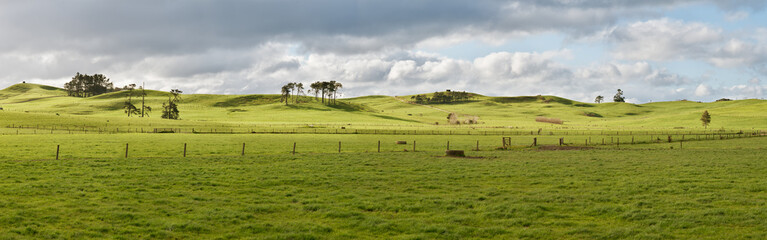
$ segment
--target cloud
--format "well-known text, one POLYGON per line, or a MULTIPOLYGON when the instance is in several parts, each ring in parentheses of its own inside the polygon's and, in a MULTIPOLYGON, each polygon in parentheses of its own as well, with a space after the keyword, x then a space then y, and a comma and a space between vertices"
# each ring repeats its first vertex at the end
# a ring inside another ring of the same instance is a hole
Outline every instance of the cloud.
POLYGON ((726 32, 720 28, 710 26, 706 24, 695 22, 687 22, 665 18, 653 20, 636 22, 615 27, 601 34, 612 45, 610 50, 613 56, 618 59, 638 61, 661 61, 694 60, 705 61, 716 67, 750 69, 764 74, 767 73, 767 39, 760 33, 767 33, 765 29, 758 29, 753 33, 726 32))
POLYGON ((701 84, 697 86, 694 93, 695 93, 695 96, 700 97, 704 97, 708 96, 712 94, 712 90, 709 86, 704 84, 701 84))
POLYGON ((746 11, 744 11, 740 10, 742 11, 727 12, 724 19, 730 22, 735 22, 743 20, 749 17, 749 13, 746 11))
POLYGON ((106 74, 118 85, 146 82, 147 87, 166 90, 176 87, 191 93, 274 93, 284 82, 306 82, 336 80, 344 82, 347 95, 419 93, 453 88, 494 95, 552 94, 589 101, 597 94, 610 94, 614 89, 622 88, 639 101, 693 94, 691 89, 680 93, 672 91, 694 81, 658 66, 653 62, 680 59, 697 59, 722 67, 735 68, 746 67, 757 73, 767 74, 765 29, 759 29, 750 37, 736 35, 706 24, 666 19, 637 21, 661 15, 666 9, 695 4, 714 4, 729 12, 754 13, 765 5, 759 1, 667 0, 593 0, 589 1, 537 0, 501 1, 426 0, 418 1, 401 0, 383 1, 322 0, 310 1, 280 0, 251 1, 241 0, 202 1, 148 0, 125 1, 95 0, 61 1, 49 0, 31 1, 9 0, 0 3, 0 85, 29 80, 60 86, 76 72, 106 74), (454 59, 433 53, 413 51, 420 47, 441 48, 471 41, 500 45, 508 40, 552 32, 577 37, 602 33, 614 47, 611 52, 617 59, 606 59, 576 67, 569 66, 562 60, 581 57, 559 46, 540 51, 505 49, 473 59, 454 59))
POLYGON ((689 58, 701 58, 724 39, 721 29, 713 28, 701 23, 688 23, 681 21, 664 18, 661 19, 637 22, 613 28, 606 35, 607 40, 614 45, 613 53, 616 58, 631 60, 657 60, 655 61, 686 59, 689 58))

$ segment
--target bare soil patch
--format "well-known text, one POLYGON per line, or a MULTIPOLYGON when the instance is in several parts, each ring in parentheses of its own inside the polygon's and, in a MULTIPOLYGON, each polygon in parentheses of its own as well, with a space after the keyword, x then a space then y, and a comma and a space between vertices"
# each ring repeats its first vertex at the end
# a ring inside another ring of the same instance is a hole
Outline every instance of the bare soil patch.
POLYGON ((537 150, 548 151, 568 150, 588 150, 593 149, 593 147, 575 146, 563 146, 551 145, 548 145, 544 146, 540 146, 537 150))

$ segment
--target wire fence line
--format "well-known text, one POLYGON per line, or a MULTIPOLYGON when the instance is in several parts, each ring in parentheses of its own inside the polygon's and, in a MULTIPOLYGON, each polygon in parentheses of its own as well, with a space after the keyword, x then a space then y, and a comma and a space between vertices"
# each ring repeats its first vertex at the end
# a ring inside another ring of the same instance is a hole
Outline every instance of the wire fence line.
POLYGON ((498 136, 506 135, 523 136, 540 136, 544 135, 553 136, 561 135, 566 136, 629 136, 652 135, 705 135, 716 136, 739 135, 750 135, 755 136, 767 134, 765 130, 680 130, 676 129, 672 130, 578 130, 545 129, 541 128, 536 130, 524 129, 463 129, 459 128, 453 129, 388 129, 340 127, 326 128, 309 127, 297 128, 214 128, 207 127, 201 128, 195 128, 191 127, 185 128, 174 127, 170 128, 117 127, 113 128, 103 127, 74 127, 68 126, 64 127, 31 125, 8 125, 0 134, 5 135, 40 134, 109 134, 132 133, 154 133, 213 134, 357 134, 380 135, 475 135, 498 136))
POLYGON ((244 142, 233 144, 229 143, 221 145, 178 143, 172 145, 176 147, 156 146, 151 143, 138 144, 134 143, 114 144, 103 146, 101 150, 93 149, 91 153, 83 153, 83 148, 78 148, 76 144, 55 144, 55 156, 53 146, 37 146, 30 149, 37 153, 36 157, 19 156, 9 158, 19 160, 69 160, 103 158, 161 158, 253 156, 283 154, 353 153, 431 152, 437 152, 449 150, 490 151, 521 149, 533 149, 537 147, 548 146, 561 147, 566 150, 569 146, 581 149, 626 149, 633 145, 646 145, 663 143, 678 144, 678 149, 684 149, 685 145, 693 142, 716 141, 731 139, 764 137, 766 135, 720 135, 716 136, 688 135, 665 135, 652 137, 642 136, 615 137, 570 137, 562 136, 541 138, 537 137, 518 139, 514 142, 498 139, 498 141, 478 140, 455 142, 451 145, 451 141, 438 142, 434 141, 398 141, 394 142, 370 141, 363 142, 355 141, 324 141, 319 144, 295 141, 281 142, 266 149, 257 149, 261 144, 244 142))

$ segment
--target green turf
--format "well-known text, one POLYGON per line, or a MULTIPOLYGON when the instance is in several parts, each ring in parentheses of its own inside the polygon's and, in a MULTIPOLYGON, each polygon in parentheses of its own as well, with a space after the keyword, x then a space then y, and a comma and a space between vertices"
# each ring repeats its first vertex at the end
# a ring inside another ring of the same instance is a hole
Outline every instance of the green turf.
MULTIPOLYGON (((708 110, 712 116, 711 129, 767 129, 767 113, 763 110, 767 105, 767 100, 744 100, 708 103, 684 101, 648 103, 639 105, 624 103, 605 103, 599 104, 583 103, 552 96, 508 97, 489 97, 479 95, 470 101, 458 103, 421 105, 408 103, 409 97, 370 96, 337 100, 337 105, 325 105, 311 97, 300 97, 301 103, 287 105, 280 103, 278 95, 223 95, 183 94, 180 108, 182 121, 160 120, 162 102, 167 100, 169 93, 148 90, 147 104, 153 107, 150 119, 127 118, 121 109, 127 93, 123 91, 87 98, 68 97, 63 90, 47 86, 31 84, 18 84, 0 91, 0 104, 5 110, 0 113, 0 125, 32 123, 39 118, 42 122, 57 117, 65 120, 54 120, 60 122, 74 121, 73 125, 97 120, 119 122, 112 125, 155 126, 197 126, 201 128, 215 126, 229 127, 260 123, 279 124, 342 124, 389 126, 417 126, 421 128, 436 128, 435 123, 445 125, 447 112, 457 112, 461 117, 478 116, 481 123, 478 127, 509 127, 529 129, 546 128, 611 129, 683 129, 704 130, 698 119, 704 110, 708 110), (538 116, 562 119, 565 125, 557 125, 535 122, 538 116), (37 113, 30 117, 8 116, 14 113, 37 113)), ((133 104, 140 104, 139 99, 133 98, 133 104)))
POLYGON ((763 176, 767 166, 763 159, 767 138, 725 140, 735 148, 710 148, 663 150, 509 151, 477 152, 469 155, 483 158, 444 158, 433 152, 407 153, 359 153, 283 154, 254 156, 137 158, 106 157, 87 160, 0 161, 0 237, 8 239, 71 238, 99 239, 106 238, 193 238, 322 239, 458 239, 484 238, 575 239, 674 238, 713 239, 766 238, 767 190, 763 176))
POLYGON ((409 97, 369 96, 339 100, 337 105, 326 105, 308 97, 286 106, 277 95, 182 95, 181 120, 159 119, 161 105, 170 94, 150 90, 145 101, 155 109, 148 118, 128 117, 121 110, 127 92, 118 92, 87 98, 68 97, 62 89, 34 84, 19 84, 0 91, 0 177, 0 239, 474 239, 764 239, 767 190, 764 179, 767 116, 763 111, 766 101, 752 100, 706 103, 682 101, 641 104, 612 103, 590 104, 552 96, 495 97, 478 95, 468 102, 420 105, 408 103, 409 97), (448 112, 457 112, 461 118, 480 116, 481 125, 446 125, 448 112), (449 144, 450 149, 466 150, 469 158, 442 158, 449 144), (705 129, 698 120, 705 109, 712 114, 712 125, 705 129), (563 125, 536 122, 535 117, 560 118, 563 125), (502 137, 509 137, 511 145, 502 150, 502 137))

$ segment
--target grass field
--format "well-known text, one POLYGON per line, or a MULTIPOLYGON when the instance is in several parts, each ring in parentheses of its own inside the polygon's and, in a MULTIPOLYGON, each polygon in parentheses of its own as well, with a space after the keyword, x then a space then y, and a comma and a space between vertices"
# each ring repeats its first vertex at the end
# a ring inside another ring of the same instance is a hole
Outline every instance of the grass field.
POLYGON ((302 103, 285 106, 276 95, 182 95, 181 120, 159 119, 159 107, 168 94, 150 90, 146 101, 156 109, 149 118, 126 117, 121 108, 126 94, 118 92, 87 98, 68 97, 62 89, 34 84, 19 84, 0 91, 0 215, 0 239, 189 239, 537 239, 766 239, 767 215, 766 149, 767 101, 748 100, 708 103, 682 101, 641 104, 611 103, 589 104, 551 96, 513 97, 480 96, 463 103, 422 105, 406 103, 410 96, 370 96, 340 100, 339 105, 325 105, 307 98, 302 103), (480 117, 479 125, 447 125, 447 112, 480 117), (468 158, 442 157, 448 147, 467 151, 468 158), (698 118, 705 109, 713 115, 712 125, 704 129, 698 118), (534 121, 538 116, 565 120, 562 125, 534 121), (512 145, 501 150, 503 137, 508 137, 512 145), (156 129, 175 133, 154 133, 156 129))
POLYGON ((137 158, 108 157, 59 161, 0 161, 0 197, 0 237, 8 239, 23 238, 211 238, 316 239, 402 239, 529 238, 536 239, 633 238, 652 239, 675 238, 717 239, 766 238, 767 190, 764 175, 767 165, 764 160, 767 138, 720 140, 725 147, 706 147, 678 150, 497 151, 472 153, 478 158, 445 158, 434 152, 382 153, 362 153, 278 154, 257 156, 137 158))

